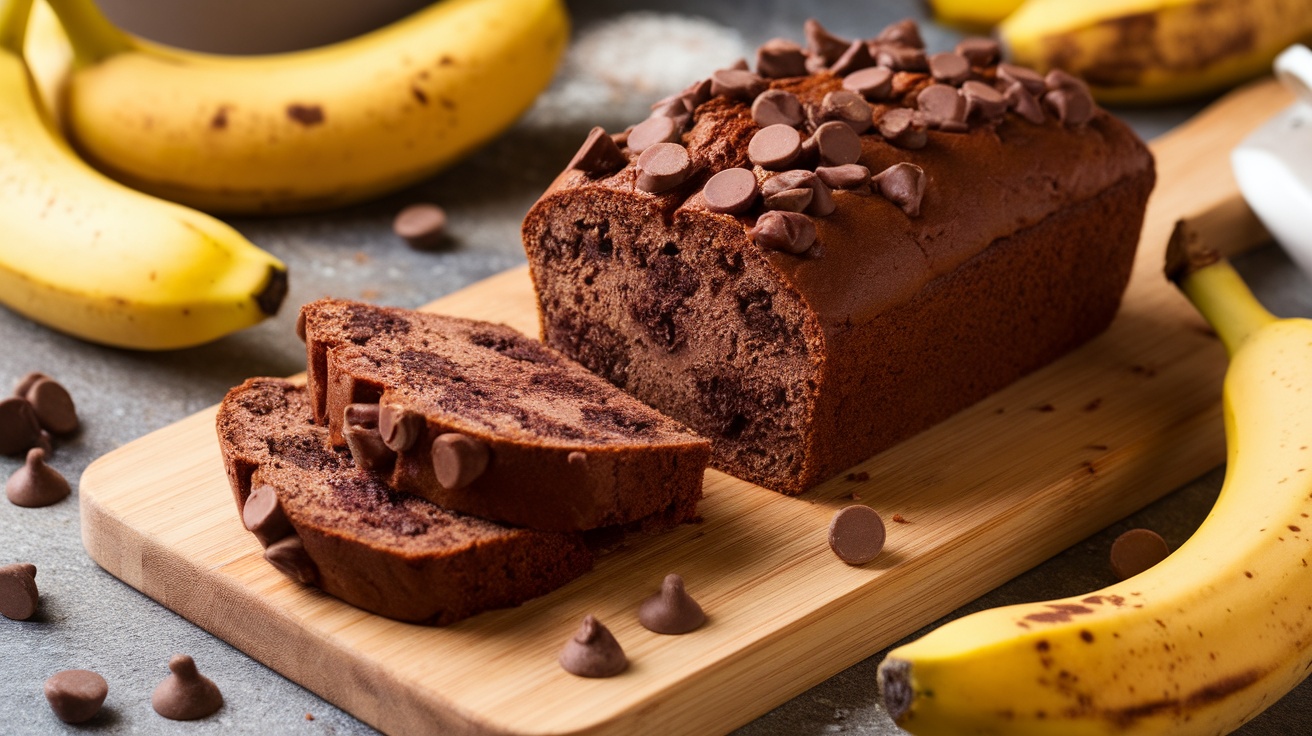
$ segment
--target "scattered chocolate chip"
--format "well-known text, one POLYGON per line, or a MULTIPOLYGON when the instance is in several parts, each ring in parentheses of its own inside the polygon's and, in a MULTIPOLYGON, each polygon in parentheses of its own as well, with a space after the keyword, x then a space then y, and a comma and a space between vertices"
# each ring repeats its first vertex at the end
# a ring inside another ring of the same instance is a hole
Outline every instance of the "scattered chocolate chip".
POLYGON ((798 130, 785 124, 775 124, 763 128, 755 133, 748 145, 748 157, 751 162, 764 168, 772 170, 785 169, 798 159, 802 146, 802 140, 798 130))
POLYGON ((19 506, 31 508, 49 506, 62 500, 70 494, 71 490, 68 482, 62 475, 47 464, 45 451, 39 448, 33 448, 27 452, 25 464, 12 474, 6 484, 6 494, 10 502, 19 506))
POLYGON ((614 140, 598 125, 590 131, 584 143, 572 159, 567 168, 579 170, 592 177, 596 177, 611 174, 623 168, 628 164, 628 160, 614 140))
POLYGON ((835 207, 829 188, 812 171, 797 169, 777 174, 766 180, 762 186, 762 192, 766 209, 796 212, 804 211, 809 215, 826 216, 832 213, 835 207), (793 198, 801 197, 801 193, 810 191, 811 196, 802 198, 802 209, 796 209, 790 205, 793 198))
POLYGON ((852 42, 840 57, 830 66, 830 71, 837 76, 845 76, 853 72, 873 66, 875 61, 869 52, 866 42, 861 40, 852 42))
POLYGON ((214 682, 199 673, 192 657, 185 655, 173 655, 168 664, 171 673, 154 690, 151 701, 155 711, 162 716, 171 720, 184 721, 196 720, 210 716, 221 708, 224 702, 222 694, 214 682))
POLYGON ((108 684, 102 676, 89 670, 66 670, 57 673, 49 678, 44 685, 45 696, 54 714, 62 721, 69 724, 78 724, 86 722, 99 713, 108 693, 108 684))
POLYGON ((272 544, 294 533, 293 527, 281 506, 275 489, 268 485, 261 485, 254 488, 248 496, 243 506, 242 513, 243 524, 248 531, 252 532, 262 546, 267 548, 272 544))
POLYGON ((872 126, 872 107, 860 94, 846 90, 837 90, 826 94, 817 110, 815 125, 828 121, 836 121, 845 123, 857 134, 863 133, 872 126))
POLYGON ((13 620, 27 620, 35 614, 39 604, 39 592, 35 581, 36 567, 29 563, 17 563, 0 566, 0 615, 13 620))
POLYGON ((431 453, 433 465, 438 482, 445 488, 453 490, 463 488, 480 476, 487 468, 490 457, 489 449, 484 443, 476 439, 460 433, 451 432, 439 435, 433 442, 431 453))
POLYGON ((1097 108, 1087 86, 1083 82, 1060 70, 1054 70, 1047 75, 1048 85, 1053 88, 1043 95, 1043 101, 1055 114, 1062 124, 1071 127, 1082 125, 1092 118, 1097 108), (1057 83, 1053 84, 1056 76, 1057 83))
POLYGON ((15 397, 0 399, 0 454, 15 455, 22 453, 36 446, 39 440, 41 428, 39 420, 33 407, 25 398, 15 397))
POLYGON ((656 143, 669 142, 677 142, 680 138, 680 133, 675 121, 671 117, 650 117, 636 126, 630 131, 627 143, 629 150, 634 153, 641 153, 656 143))
POLYGON ((955 87, 942 84, 933 84, 923 89, 917 96, 917 104, 920 111, 924 113, 929 127, 948 132, 963 132, 967 131, 965 101, 955 87))
POLYGON ((955 52, 967 58, 972 66, 983 67, 993 64, 1000 57, 1000 44, 995 39, 977 36, 965 38, 956 45, 955 52))
POLYGON ((704 624, 706 619, 703 609, 686 591, 682 577, 677 574, 670 574, 665 577, 659 592, 644 600, 639 606, 638 617, 640 623, 649 630, 659 634, 677 635, 691 632, 704 624))
POLYGON ((381 473, 391 466, 395 459, 395 453, 384 443, 379 429, 380 409, 379 404, 353 404, 347 406, 344 412, 343 433, 349 450, 356 465, 365 470, 381 473))
POLYGON ((867 167, 857 164, 847 164, 836 166, 818 167, 815 172, 818 178, 825 184, 833 189, 851 190, 865 187, 871 179, 871 173, 867 167))
POLYGON ((861 139, 848 123, 837 121, 829 121, 818 126, 811 138, 818 153, 822 165, 833 166, 855 163, 859 160, 861 153, 861 139))
POLYGON ((924 49, 924 43, 915 20, 907 18, 886 26, 875 39, 877 43, 898 45, 918 49, 924 49))
MULTIPOLYGON (((659 117, 668 118, 677 121, 690 119, 692 111, 696 105, 687 93, 682 93, 670 96, 658 101, 651 106, 651 118, 659 117)), ((626 139, 626 143, 632 148, 632 130, 626 139)))
POLYGON ((398 453, 408 450, 417 442, 424 430, 425 424, 423 417, 401 406, 393 404, 380 405, 379 422, 379 430, 384 443, 391 449, 398 453))
POLYGON ((1137 527, 1122 534, 1113 542, 1110 553, 1111 564, 1114 574, 1121 580, 1125 580, 1147 570, 1163 560, 1169 555, 1169 549, 1162 537, 1153 531, 1137 527))
POLYGON ((814 196, 814 190, 807 188, 783 189, 764 198, 764 208, 771 211, 780 211, 802 213, 809 206, 814 196))
POLYGON ((708 180, 703 189, 703 198, 708 209, 714 212, 729 214, 739 214, 750 208, 755 201, 758 193, 758 187, 755 174, 751 170, 740 168, 732 168, 718 172, 708 180))
POLYGON ((1037 95, 1042 93, 1047 89, 1043 76, 1029 68, 1001 62, 997 67, 997 74, 998 78, 1009 84, 1013 83, 1020 84, 1031 93, 1037 95))
POLYGON ((766 89, 767 85, 764 79, 749 71, 736 69, 722 69, 713 73, 711 77, 711 91, 713 96, 724 96, 749 102, 766 89))
POLYGON ((768 78, 781 78, 803 76, 807 74, 805 63, 805 53, 799 45, 787 39, 775 38, 758 47, 756 68, 759 75, 768 78))
POLYGON ((805 215, 792 212, 768 211, 759 217, 755 226, 749 232, 749 236, 762 247, 794 254, 804 253, 815 243, 816 230, 813 222, 805 215))
POLYGON ((265 551, 265 559, 274 567, 287 576, 302 584, 315 584, 318 578, 317 566, 306 550, 300 537, 294 533, 269 545, 265 551))
POLYGON ((873 176, 871 182, 872 188, 887 199, 900 207, 909 217, 919 216, 920 207, 926 185, 926 180, 923 169, 916 165, 908 163, 898 163, 873 176))
POLYGON ((876 100, 886 99, 891 94, 893 72, 885 67, 869 67, 854 72, 843 79, 843 87, 847 90, 863 96, 865 99, 876 100))
POLYGON ((447 215, 441 207, 430 203, 416 203, 406 207, 397 214, 393 222, 393 232, 415 250, 434 250, 442 244, 447 224, 447 215))
POLYGON ((637 164, 638 174, 636 185, 638 189, 651 193, 659 193, 674 188, 686 180, 692 169, 691 159, 686 149, 677 143, 657 143, 646 149, 639 158, 637 164))
POLYGON ((618 675, 628 667, 628 661, 620 645, 608 629, 591 615, 587 615, 579 628, 560 653, 558 659, 559 663, 564 670, 577 676, 595 678, 618 675))
POLYGON ((1006 98, 995 88, 985 83, 974 80, 969 80, 962 85, 961 92, 966 101, 967 118, 973 117, 985 121, 994 121, 1004 116, 1008 106, 1006 98))
POLYGON ((17 383, 14 390, 14 396, 20 398, 26 398, 28 389, 40 379, 50 378, 46 374, 39 372, 30 372, 21 378, 17 383))
POLYGON ((938 81, 952 85, 958 85, 970 78, 971 72, 970 62, 966 57, 956 53, 939 53, 928 57, 927 61, 931 76, 938 81))
POLYGON ((928 62, 924 51, 920 49, 901 46, 881 46, 876 56, 878 65, 898 71, 917 72, 923 72, 928 70, 928 62))
POLYGON ((829 33, 815 18, 808 18, 804 24, 804 33, 807 43, 807 49, 810 55, 820 61, 823 67, 828 67, 838 60, 849 47, 851 42, 829 33))
POLYGON ((839 510, 832 519, 829 528, 828 539, 831 549, 844 562, 851 565, 859 565, 864 564, 876 558, 882 550, 886 536, 886 530, 882 520, 874 510, 864 505, 852 505, 839 510))
POLYGON ((712 82, 710 77, 693 82, 679 94, 688 104, 689 110, 692 111, 698 106, 709 100, 712 96, 712 82))
POLYGON ((746 59, 741 57, 727 67, 729 70, 740 71, 749 71, 750 67, 746 59))
POLYGON ((923 116, 907 108, 894 108, 889 110, 879 119, 878 128, 880 135, 897 147, 910 150, 923 148, 927 143, 926 125, 923 116))
POLYGON ((1022 118, 1033 124, 1044 124, 1046 116, 1041 105, 1036 97, 1023 85, 1017 82, 1012 82, 1006 91, 1005 98, 1010 108, 1016 112, 1022 118))
POLYGON ((800 125, 806 118, 801 103, 796 96, 791 93, 781 90, 767 90, 755 99, 752 106, 752 114, 753 120, 758 126, 765 127, 772 125, 781 124, 793 127, 800 125))

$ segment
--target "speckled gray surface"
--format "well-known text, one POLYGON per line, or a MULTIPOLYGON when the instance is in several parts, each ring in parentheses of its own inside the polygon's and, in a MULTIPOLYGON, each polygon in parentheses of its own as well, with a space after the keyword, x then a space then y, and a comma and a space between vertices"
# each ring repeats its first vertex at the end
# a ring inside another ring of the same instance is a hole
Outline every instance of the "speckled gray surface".
MULTIPOLYGON (((889 21, 925 13, 917 2, 686 2, 643 3, 649 14, 635 16, 633 3, 573 2, 578 45, 553 89, 519 126, 484 150, 432 181, 383 201, 327 215, 235 223, 248 237, 286 260, 294 277, 287 304, 279 318, 208 346, 181 352, 142 354, 92 346, 58 335, 0 309, 0 390, 29 370, 46 370, 70 387, 84 419, 84 431, 58 450, 53 464, 74 482, 91 459, 217 401, 226 389, 250 375, 285 375, 303 369, 303 351, 291 330, 296 306, 322 295, 346 296, 414 307, 523 261, 518 238, 518 222, 594 121, 618 128, 641 114, 647 103, 774 35, 799 36, 801 20, 813 13, 839 33, 867 36, 889 21), (414 253, 390 236, 389 219, 403 204, 423 199, 441 202, 451 213, 454 248, 440 253, 414 253), (646 36, 657 39, 655 49, 631 51, 646 36)), ((117 581, 89 560, 80 544, 76 497, 49 508, 31 510, 0 503, 0 563, 29 560, 38 566, 43 605, 35 621, 15 622, 0 618, 0 734, 87 732, 120 734, 373 733, 368 727, 117 581), (227 696, 225 709, 205 721, 182 724, 166 721, 151 710, 148 697, 174 652, 190 653, 227 696), (51 673, 69 667, 100 671, 111 684, 105 711, 89 724, 77 729, 58 723, 44 702, 41 685, 51 673)), ((1208 510, 1222 480, 1219 469, 952 614, 1003 604, 1073 594, 1110 583, 1106 552, 1116 534, 1135 525, 1156 529, 1175 547, 1188 536, 1208 510)), ((739 734, 899 733, 879 708, 874 683, 878 654, 743 726, 739 734)), ((1312 314, 1310 285, 1275 248, 1268 248, 1244 259, 1240 266, 1271 305, 1283 314, 1312 314)), ((1305 684, 1241 731, 1250 735, 1305 733, 1312 710, 1312 686, 1305 684)), ((1140 132, 1149 138, 1183 119, 1193 107, 1130 114, 1140 132)), ((956 34, 930 27, 925 34, 932 48, 947 46, 956 34)), ((0 457, 0 477, 7 477, 19 463, 0 457)))

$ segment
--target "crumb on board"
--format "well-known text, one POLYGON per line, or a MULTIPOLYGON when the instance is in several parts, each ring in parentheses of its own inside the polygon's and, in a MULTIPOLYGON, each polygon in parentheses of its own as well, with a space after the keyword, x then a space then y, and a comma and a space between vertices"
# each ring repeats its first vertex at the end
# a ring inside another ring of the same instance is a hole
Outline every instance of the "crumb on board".
POLYGON ((896 513, 891 516, 893 522, 905 524, 910 523, 908 520, 899 513, 896 513))
POLYGON ((861 482, 868 481, 870 477, 869 473, 865 471, 849 473, 845 476, 845 480, 852 482, 861 482))

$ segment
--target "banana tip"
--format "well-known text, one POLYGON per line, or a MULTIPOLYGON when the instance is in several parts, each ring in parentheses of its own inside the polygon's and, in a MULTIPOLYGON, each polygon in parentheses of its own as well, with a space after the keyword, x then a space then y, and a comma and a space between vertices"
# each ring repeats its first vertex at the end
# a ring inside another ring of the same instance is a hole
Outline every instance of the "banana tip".
POLYGON ((268 277, 263 288, 255 296, 256 303, 265 315, 270 316, 276 314, 288 292, 288 275, 286 270, 270 265, 268 277))
POLYGON ((1178 220, 1175 225, 1167 247, 1164 266, 1164 273, 1169 280, 1178 284, 1186 277, 1205 267, 1218 262, 1223 257, 1216 250, 1199 244, 1196 232, 1189 228, 1184 220, 1178 220))
POLYGON ((911 663, 904 660, 886 659, 879 665, 877 676, 879 689, 886 711, 895 722, 900 722, 910 709, 913 698, 913 691, 911 685, 911 663))

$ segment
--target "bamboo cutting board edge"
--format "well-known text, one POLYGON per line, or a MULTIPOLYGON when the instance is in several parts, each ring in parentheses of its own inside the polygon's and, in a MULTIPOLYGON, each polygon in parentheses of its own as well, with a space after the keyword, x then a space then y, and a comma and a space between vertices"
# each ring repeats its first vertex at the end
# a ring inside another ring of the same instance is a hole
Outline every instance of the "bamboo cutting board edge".
MULTIPOLYGON (((859 467, 872 473, 869 483, 830 481, 798 500, 777 496, 716 472, 708 474, 705 523, 634 544, 600 560, 596 571, 554 593, 513 610, 483 614, 448 631, 428 630, 371 616, 281 578, 260 558, 258 545, 240 527, 219 462, 210 409, 120 448, 91 464, 80 483, 84 543, 93 559, 112 574, 383 731, 423 734, 438 725, 456 733, 629 733, 727 729, 745 722, 1220 463, 1225 457, 1220 430, 1219 383, 1225 360, 1191 308, 1160 279, 1161 248, 1175 220, 1211 199, 1233 196, 1225 154, 1243 134, 1287 103, 1287 97, 1270 82, 1241 91, 1154 145, 1160 175, 1126 307, 1107 334, 1072 355, 859 467), (912 524, 890 524, 889 551, 870 569, 846 568, 822 544, 828 517, 854 491, 882 512, 904 512, 912 524), (610 681, 582 681, 558 672, 552 656, 585 611, 600 610, 635 662, 632 671, 610 681), (712 617, 708 628, 684 637, 664 638, 641 631, 625 614, 663 574, 681 569, 712 617), (1025 454, 1043 468, 992 467, 1017 436, 1033 444, 1025 454), (403 652, 448 653, 462 668, 453 674, 426 671, 403 652), (1098 429, 1101 451, 1082 451, 1066 442, 1089 433, 1088 424, 1098 429), (923 491, 947 485, 957 494, 930 504, 923 491), (1021 530, 1040 543, 1021 548, 1004 538, 1021 530), (1133 418, 1145 414, 1159 421, 1150 431, 1135 430, 1133 418), (1073 410, 1094 398, 1105 405, 1097 413, 1073 410), (1042 402, 1057 403, 1058 412, 1031 411, 1042 402), (495 652, 494 667, 474 660, 495 652), (780 609, 765 616, 760 604, 780 609)), ((447 312, 503 321, 533 333, 537 327, 531 292, 522 268, 489 279, 429 305, 447 312)))

